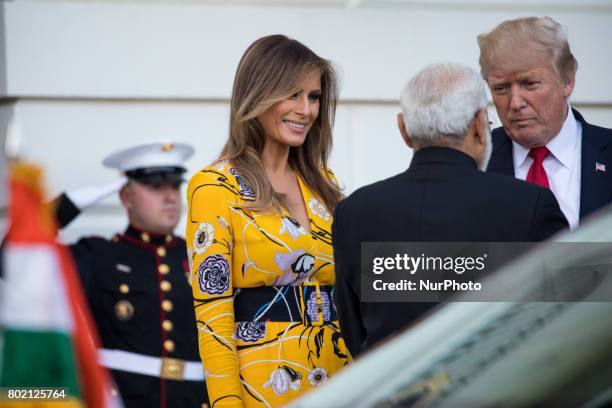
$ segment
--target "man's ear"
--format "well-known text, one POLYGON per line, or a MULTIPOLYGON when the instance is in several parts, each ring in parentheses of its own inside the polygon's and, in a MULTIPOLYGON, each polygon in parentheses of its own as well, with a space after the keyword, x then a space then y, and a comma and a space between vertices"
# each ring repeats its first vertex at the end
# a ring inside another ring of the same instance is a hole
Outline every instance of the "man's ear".
POLYGON ((130 208, 132 204, 132 193, 131 189, 130 182, 129 182, 123 186, 119 192, 119 197, 122 204, 126 209, 130 208))
POLYGON ((474 142, 479 145, 485 145, 486 143, 487 127, 489 126, 487 113, 486 108, 481 108, 475 117, 470 125, 474 129, 471 129, 474 136, 474 142))
POLYGON ((410 148, 414 148, 414 143, 410 137, 406 128, 405 125, 403 118, 403 112, 402 114, 401 112, 397 114, 397 125, 403 140, 410 148))
POLYGON ((575 84, 575 74, 572 74, 570 78, 568 79, 564 79, 563 81, 564 85, 563 90, 563 95, 566 99, 570 97, 573 91, 575 84))

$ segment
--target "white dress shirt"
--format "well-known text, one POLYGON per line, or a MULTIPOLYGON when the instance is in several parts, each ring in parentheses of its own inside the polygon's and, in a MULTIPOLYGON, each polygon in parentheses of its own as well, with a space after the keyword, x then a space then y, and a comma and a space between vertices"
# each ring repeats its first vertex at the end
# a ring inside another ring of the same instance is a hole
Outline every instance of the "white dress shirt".
MULTIPOLYGON (((581 144, 582 128, 580 123, 576 120, 570 107, 568 105, 568 114, 560 131, 546 146, 550 152, 543 163, 549 182, 550 188, 559 202, 560 207, 572 229, 578 225, 580 208, 581 168, 581 144)), ((520 179, 525 180, 533 160, 528 154, 530 150, 518 144, 513 141, 513 157, 515 173, 515 177, 520 179)))

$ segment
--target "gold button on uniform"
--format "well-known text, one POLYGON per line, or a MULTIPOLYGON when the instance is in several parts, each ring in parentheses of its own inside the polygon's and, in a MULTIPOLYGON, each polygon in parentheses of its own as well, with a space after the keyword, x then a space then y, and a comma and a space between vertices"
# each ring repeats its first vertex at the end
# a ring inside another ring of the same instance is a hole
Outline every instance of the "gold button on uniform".
POLYGON ((115 313, 118 319, 122 321, 128 321, 133 317, 134 313, 134 309, 133 305, 129 302, 125 300, 119 300, 115 305, 115 313))
POLYGON ((167 236, 166 234, 165 241, 167 242, 171 242, 173 239, 172 235, 168 234, 167 236))
POLYGON ((163 292, 168 292, 171 290, 172 286, 170 282, 166 280, 165 280, 160 283, 160 287, 163 292))
POLYGON ((162 323, 162 327, 165 331, 169 332, 173 330, 173 323, 169 320, 164 320, 162 323))
POLYGON ((150 242, 150 237, 148 233, 144 232, 140 235, 142 241, 147 242, 147 243, 150 242))
POLYGON ((171 301, 166 299, 167 300, 163 300, 161 304, 162 309, 167 312, 171 312, 173 309, 173 305, 171 301))
POLYGON ((129 286, 126 284, 122 284, 119 286, 119 290, 121 294, 128 294, 130 290, 129 286))
POLYGON ((163 263, 158 266, 158 271, 163 275, 165 275, 169 273, 170 269, 168 265, 163 263))
POLYGON ((175 345, 173 341, 171 340, 166 340, 163 345, 166 351, 170 352, 174 351, 175 347, 175 345))
POLYGON ((166 249, 163 247, 158 247, 156 251, 157 255, 161 257, 165 257, 166 255, 166 249))

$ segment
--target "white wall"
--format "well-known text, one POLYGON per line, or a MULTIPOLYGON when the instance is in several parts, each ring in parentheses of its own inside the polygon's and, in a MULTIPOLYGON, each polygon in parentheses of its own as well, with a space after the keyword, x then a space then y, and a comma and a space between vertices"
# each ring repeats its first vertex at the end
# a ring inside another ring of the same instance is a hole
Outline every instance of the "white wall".
MULTIPOLYGON (((572 48, 580 64, 573 100, 590 121, 612 128, 612 52, 612 3, 599 1, 565 1, 560 5, 550 1, 516 2, 462 2, 364 1, 356 8, 314 6, 296 7, 233 5, 211 5, 206 2, 124 2, 20 1, 1 3, 0 16, 0 126, 4 127, 12 110, 21 125, 24 153, 46 166, 51 193, 109 179, 116 175, 99 165, 102 158, 112 150, 141 141, 164 138, 185 140, 195 145, 198 153, 188 164, 190 172, 212 161, 227 136, 228 101, 236 64, 247 45, 265 34, 283 33, 298 39, 322 55, 335 61, 342 73, 343 85, 336 125, 332 166, 349 192, 360 186, 406 169, 412 153, 403 145, 395 128, 398 94, 405 81, 426 63, 444 60, 458 61, 477 68, 478 51, 474 37, 506 19, 527 15, 550 15, 567 27, 572 48)), ((123 228, 125 220, 115 198, 77 220, 64 234, 68 240, 88 232, 106 235, 123 228)), ((7 195, 0 195, 0 205, 7 195)))
MULTIPOLYGON (((236 65, 244 49, 255 39, 267 34, 284 33, 299 39, 322 55, 336 61, 342 69, 344 80, 343 98, 350 100, 396 100, 400 84, 423 65, 443 59, 462 62, 476 68, 478 53, 475 36, 492 28, 502 20, 524 15, 524 9, 504 11, 484 6, 480 9, 409 8, 401 9, 376 8, 258 7, 226 7, 201 4, 168 2, 42 2, 18 1, 4 4, 7 71, 7 94, 16 96, 158 98, 226 99, 229 94, 236 65)), ((611 101, 612 83, 601 83, 612 71, 612 53, 608 52, 612 31, 610 13, 568 10, 569 12, 554 11, 553 16, 567 26, 575 54, 581 64, 575 98, 580 101, 606 103, 611 101)))

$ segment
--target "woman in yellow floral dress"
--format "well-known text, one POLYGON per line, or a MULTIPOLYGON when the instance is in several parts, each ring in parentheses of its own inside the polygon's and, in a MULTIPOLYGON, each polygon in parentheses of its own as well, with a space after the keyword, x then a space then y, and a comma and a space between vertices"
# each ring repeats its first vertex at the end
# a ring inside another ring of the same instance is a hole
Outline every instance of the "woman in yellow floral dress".
POLYGON ((280 406, 307 391, 323 384, 348 362, 350 358, 340 331, 332 301, 332 293, 335 280, 333 254, 331 243, 331 212, 341 197, 335 178, 326 168, 331 146, 331 133, 337 97, 337 81, 331 64, 300 43, 281 35, 260 38, 247 49, 238 66, 231 99, 230 135, 218 161, 194 175, 188 186, 187 239, 200 350, 206 373, 209 396, 213 407, 238 406, 280 406))

